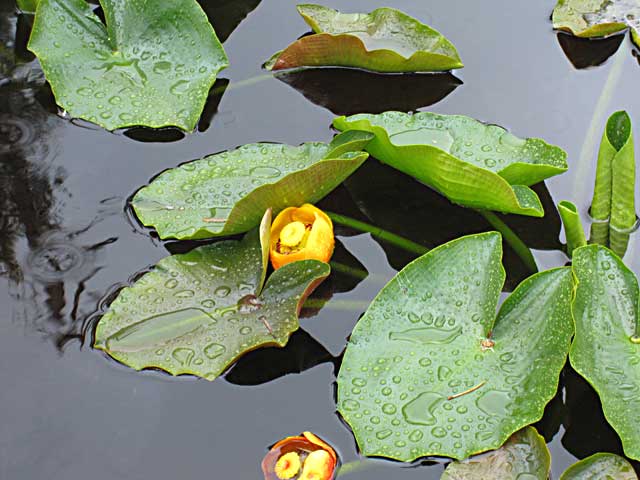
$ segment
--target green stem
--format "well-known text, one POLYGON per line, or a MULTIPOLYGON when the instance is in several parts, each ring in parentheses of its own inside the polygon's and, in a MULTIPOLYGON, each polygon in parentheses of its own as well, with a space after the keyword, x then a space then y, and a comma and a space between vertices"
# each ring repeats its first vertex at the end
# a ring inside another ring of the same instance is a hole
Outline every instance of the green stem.
POLYGON ((358 472, 365 470, 372 467, 375 463, 369 460, 365 459, 358 459, 342 465, 338 471, 337 478, 344 476, 342 475, 347 475, 351 473, 358 472))
POLYGON ((485 210, 477 210, 477 212, 485 218, 491 225, 494 228, 500 232, 505 240, 522 260, 532 273, 538 272, 538 268, 530 249, 526 245, 511 228, 492 212, 485 210))
POLYGON ((576 206, 572 203, 568 201, 561 201, 558 205, 558 209, 564 226, 567 245, 567 254, 571 257, 574 250, 587 244, 583 227, 576 206))
POLYGON ((414 254, 421 255, 427 253, 429 249, 417 243, 376 226, 345 216, 331 212, 325 212, 331 219, 335 223, 350 227, 363 232, 369 233, 378 238, 394 245, 414 254))
POLYGON ((317 309, 322 308, 349 311, 364 312, 368 307, 370 303, 369 301, 357 300, 348 300, 334 299, 328 300, 321 298, 310 298, 305 301, 303 307, 306 308, 317 309))
POLYGON ((580 154, 579 161, 576 167, 576 173, 574 177, 573 196, 577 204, 582 205, 586 203, 585 193, 587 193, 584 187, 586 183, 585 178, 589 171, 595 154, 597 142, 600 137, 599 131, 601 127, 605 122, 605 115, 609 108, 610 102, 621 75, 626 57, 626 53, 621 49, 614 55, 613 62, 594 111, 580 154))
POLYGON ((330 265, 333 271, 345 274, 359 280, 363 280, 367 278, 369 274, 366 270, 355 268, 335 261, 331 261, 330 265))

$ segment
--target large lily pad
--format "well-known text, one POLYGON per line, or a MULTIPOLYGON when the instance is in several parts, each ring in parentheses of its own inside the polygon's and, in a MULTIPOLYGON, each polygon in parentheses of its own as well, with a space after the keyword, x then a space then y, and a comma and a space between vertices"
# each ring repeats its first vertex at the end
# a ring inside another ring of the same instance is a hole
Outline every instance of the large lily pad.
POLYGON ((173 255, 160 261, 153 270, 141 277, 133 286, 123 289, 96 326, 94 347, 104 351, 117 360, 135 369, 158 368, 175 375, 189 374, 213 380, 244 353, 263 346, 285 346, 291 333, 298 329, 298 314, 305 299, 317 284, 329 274, 329 265, 312 259, 291 263, 274 272, 263 287, 267 266, 270 221, 266 214, 260 229, 248 233, 241 241, 229 240, 197 248, 186 254, 173 255))
POLYGON ((573 310, 576 326, 576 334, 570 352, 571 365, 594 387, 600 397, 605 417, 621 438, 626 456, 640 460, 640 433, 638 429, 640 422, 640 345, 637 339, 638 305, 639 294, 637 278, 612 251, 598 245, 589 245, 575 250, 573 257, 573 269, 578 282, 573 310))
POLYGON ((272 208, 277 213, 288 206, 315 203, 336 187, 365 161, 369 154, 359 151, 373 136, 366 132, 352 132, 335 138, 331 144, 307 143, 297 147, 279 144, 252 144, 184 164, 161 174, 134 196, 131 204, 143 225, 155 227, 161 238, 199 239, 245 232, 257 225, 265 209, 272 208))
POLYGON ((543 216, 544 212, 538 196, 528 187, 547 178, 567 170, 566 154, 562 149, 535 138, 520 139, 499 126, 485 124, 466 116, 437 114, 429 112, 410 114, 398 112, 386 112, 378 115, 362 114, 346 117, 339 117, 334 120, 334 126, 341 131, 359 130, 375 133, 375 138, 367 145, 366 150, 380 160, 432 187, 454 202, 464 206, 539 217, 543 216))
POLYGON ((498 449, 481 456, 471 458, 462 462, 453 462, 445 470, 440 480, 483 480, 487 479, 498 480, 547 480, 550 472, 551 457, 544 438, 532 427, 527 427, 512 435, 506 443, 498 449))
POLYGON ((579 37, 602 37, 622 31, 630 27, 634 41, 638 44, 638 31, 640 27, 640 3, 636 0, 613 1, 609 0, 559 0, 553 12, 552 19, 554 28, 570 32, 579 37))
POLYGON ((623 458, 617 455, 609 453, 597 453, 574 464, 561 475, 560 480, 639 480, 631 464, 623 458))
POLYGON ((408 265, 381 290, 353 331, 338 377, 338 410, 353 430, 362 453, 369 456, 381 456, 406 461, 429 455, 445 456, 462 459, 474 454, 501 447, 511 434, 541 418, 546 404, 556 394, 560 372, 565 362, 573 329, 570 307, 573 284, 571 270, 567 267, 545 271, 526 279, 503 304, 496 318, 496 307, 505 276, 501 262, 501 238, 497 232, 463 237, 436 248, 408 265))
POLYGON ((454 46, 437 31, 400 11, 392 8, 379 8, 368 14, 356 13, 341 13, 333 9, 318 5, 306 4, 298 6, 298 11, 316 34, 303 37, 292 44, 283 51, 276 53, 264 66, 269 69, 278 70, 300 67, 339 66, 360 68, 381 72, 412 72, 443 71, 464 67, 454 46))
POLYGON ((137 125, 152 127, 176 126, 186 130, 194 129, 218 72, 228 65, 227 57, 204 13, 195 0, 151 0, 140 2, 117 0, 101 0, 106 19, 106 27, 84 0, 40 0, 28 49, 37 55, 56 98, 56 102, 72 116, 96 123, 110 130, 137 125))

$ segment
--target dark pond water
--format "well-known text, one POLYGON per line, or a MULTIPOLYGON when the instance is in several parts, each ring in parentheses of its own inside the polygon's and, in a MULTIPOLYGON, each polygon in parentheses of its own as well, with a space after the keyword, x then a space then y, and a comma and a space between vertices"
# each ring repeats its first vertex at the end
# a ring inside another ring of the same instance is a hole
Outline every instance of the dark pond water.
MULTIPOLYGON (((541 269, 567 262, 560 245, 560 221, 550 206, 561 199, 573 199, 585 215, 593 185, 594 153, 607 115, 625 107, 640 126, 639 66, 627 38, 585 43, 553 33, 549 19, 554 1, 450 0, 446 2, 326 0, 330 6, 358 12, 385 5, 397 7, 437 28, 456 44, 466 66, 454 76, 416 76, 392 79, 355 72, 319 72, 247 81, 263 74, 259 66, 269 55, 306 31, 290 0, 201 0, 224 42, 233 66, 222 72, 197 133, 184 137, 176 131, 115 134, 59 117, 36 63, 24 47, 30 19, 17 17, 12 1, 1 0, 0 17, 0 479, 111 480, 260 478, 259 463, 267 446, 282 437, 310 429, 336 445, 345 463, 358 459, 354 438, 335 413, 334 382, 340 355, 363 307, 411 256, 364 234, 340 230, 339 260, 368 270, 369 276, 360 283, 338 274, 316 293, 331 300, 318 312, 309 311, 287 350, 255 353, 214 383, 188 378, 175 378, 155 372, 137 373, 91 349, 92 324, 118 289, 171 252, 181 251, 190 246, 162 242, 137 225, 127 210, 127 199, 158 172, 194 158, 259 140, 296 144, 310 140, 329 141, 334 113, 427 108, 444 113, 460 113, 509 127, 516 135, 541 137, 568 150, 570 172, 537 187, 549 215, 544 220, 504 217, 532 249, 541 269), (577 69, 602 62, 622 42, 616 55, 600 66, 577 69)), ((478 215, 452 205, 418 184, 372 161, 322 203, 325 207, 375 223, 428 246, 490 228, 478 215)), ((576 459, 598 451, 621 452, 619 440, 603 419, 597 397, 583 381, 567 368, 562 379, 563 388, 538 427, 551 444, 554 478, 576 459)), ((437 464, 404 465, 375 460, 368 469, 345 477, 355 479, 438 479, 443 467, 437 464)), ((508 290, 529 273, 518 257, 507 249, 508 290)), ((632 238, 626 261, 640 274, 636 238, 632 238)))

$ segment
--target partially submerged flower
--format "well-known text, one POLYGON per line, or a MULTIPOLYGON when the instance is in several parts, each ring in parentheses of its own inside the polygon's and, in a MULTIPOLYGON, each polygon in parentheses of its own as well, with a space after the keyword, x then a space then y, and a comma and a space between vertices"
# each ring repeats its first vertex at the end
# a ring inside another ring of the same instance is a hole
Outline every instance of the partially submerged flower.
POLYGON ((277 269, 288 263, 300 260, 313 259, 328 262, 333 254, 334 242, 333 226, 330 218, 321 210, 310 204, 305 204, 300 207, 289 207, 278 214, 271 227, 270 250, 270 257, 273 267, 277 269))
POLYGON ((262 468, 265 480, 333 480, 336 472, 338 461, 337 456, 332 447, 310 432, 303 432, 300 436, 288 437, 276 443, 264 458, 262 462, 262 468))

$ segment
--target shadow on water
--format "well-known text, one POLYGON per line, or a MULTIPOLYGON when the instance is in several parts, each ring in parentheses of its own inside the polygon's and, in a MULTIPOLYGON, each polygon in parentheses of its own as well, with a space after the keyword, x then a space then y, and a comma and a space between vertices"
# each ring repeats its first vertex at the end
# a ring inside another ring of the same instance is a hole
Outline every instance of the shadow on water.
MULTIPOLYGON (((474 210, 458 206, 428 187, 392 168, 372 159, 366 162, 344 184, 347 188, 335 192, 320 203, 327 210, 339 209, 345 214, 395 233, 401 232, 403 236, 428 248, 433 248, 461 236, 493 230, 487 221, 474 210)), ((559 240, 561 222, 552 198, 544 184, 532 186, 540 198, 546 214, 543 218, 526 217, 515 215, 500 215, 501 219, 514 231, 529 248, 541 250, 561 250, 562 246, 559 240)), ((504 247, 504 262, 507 273, 505 290, 510 291, 531 273, 517 254, 505 242, 504 247)), ((379 240, 393 269, 399 270, 416 257, 410 253, 395 246, 379 240)), ((337 232, 348 235, 357 233, 340 226, 337 232)))
POLYGON ((625 36, 625 33, 615 35, 601 39, 595 39, 581 38, 567 33, 559 32, 557 36, 558 41, 563 51, 569 60, 576 69, 581 69, 598 66, 602 64, 617 51, 625 36))
POLYGON ((261 0, 198 0, 198 2, 207 15, 220 41, 225 42, 231 34, 246 17, 260 4, 261 0))
POLYGON ((359 113, 379 113, 390 110, 411 111, 431 105, 443 99, 463 83, 451 73, 431 74, 381 74, 362 70, 342 68, 311 68, 292 72, 278 73, 275 77, 292 87, 310 101, 329 110, 336 115, 349 115, 359 113))

